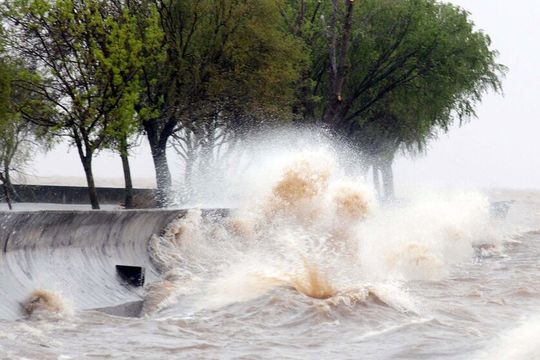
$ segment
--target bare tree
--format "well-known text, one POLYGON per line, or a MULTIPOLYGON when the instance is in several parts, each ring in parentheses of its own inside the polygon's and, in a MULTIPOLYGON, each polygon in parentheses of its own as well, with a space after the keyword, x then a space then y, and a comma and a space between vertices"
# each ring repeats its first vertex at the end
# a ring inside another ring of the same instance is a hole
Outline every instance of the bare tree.
POLYGON ((33 140, 32 126, 29 124, 16 119, 11 121, 4 121, 0 123, 0 182, 2 183, 4 196, 10 210, 12 209, 12 201, 16 193, 12 181, 12 173, 23 173, 26 166, 31 159, 37 144, 33 140))

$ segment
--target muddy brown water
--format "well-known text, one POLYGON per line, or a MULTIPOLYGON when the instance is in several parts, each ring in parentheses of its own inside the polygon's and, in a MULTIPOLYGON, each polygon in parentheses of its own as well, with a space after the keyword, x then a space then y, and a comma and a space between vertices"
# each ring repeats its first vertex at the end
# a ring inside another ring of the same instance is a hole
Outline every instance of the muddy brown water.
MULTIPOLYGON (((293 251, 287 239, 279 246, 259 243, 253 247, 240 238, 235 246, 223 246, 217 229, 207 229, 203 235, 191 233, 191 237, 202 236, 196 246, 182 249, 187 255, 169 268, 169 286, 177 294, 143 319, 113 316, 96 311, 73 309, 60 315, 46 315, 15 320, 0 320, 0 359, 156 359, 171 358, 196 359, 540 359, 540 220, 540 192, 492 191, 488 194, 491 200, 515 200, 506 219, 489 225, 499 235, 494 243, 481 239, 472 245, 470 256, 445 264, 445 271, 435 276, 419 276, 410 269, 426 272, 440 263, 431 260, 428 240, 397 248, 403 249, 383 259, 403 264, 408 259, 402 275, 383 280, 384 275, 362 277, 361 271, 380 269, 382 274, 390 269, 379 264, 367 266, 372 259, 350 260, 349 255, 341 257, 340 249, 321 249, 319 242, 297 248, 302 251, 301 261, 291 262, 293 251), (336 274, 335 269, 339 264, 345 267, 359 266, 362 270, 336 274), (415 254, 413 258, 402 252, 410 250, 415 254), (177 265, 190 259, 191 265, 177 265)), ((380 235, 391 236, 386 223, 366 224, 378 230, 359 230, 365 240, 380 235)), ((483 232, 471 232, 470 228, 451 228, 453 236, 485 236, 483 232)), ((375 246, 386 238, 378 238, 368 247, 360 247, 357 251, 372 251, 372 258, 384 251, 375 246)), ((69 310, 70 288, 56 289, 64 298, 69 310)), ((413 234, 423 224, 417 223, 414 228, 398 227, 396 233, 409 229, 413 234)), ((191 224, 193 232, 202 226, 195 216, 191 224)), ((286 239, 308 236, 292 231, 286 239)), ((453 238, 441 237, 438 241, 458 242, 453 238)), ((426 238, 438 236, 439 232, 427 233, 426 238)), ((442 252, 441 259, 455 255, 442 252)), ((453 213, 444 212, 451 219, 453 213)))

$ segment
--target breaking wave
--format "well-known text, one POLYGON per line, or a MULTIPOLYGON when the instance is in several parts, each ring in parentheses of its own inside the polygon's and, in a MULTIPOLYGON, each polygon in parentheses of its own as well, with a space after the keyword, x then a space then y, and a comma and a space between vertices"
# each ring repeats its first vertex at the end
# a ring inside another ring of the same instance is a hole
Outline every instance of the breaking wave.
POLYGON ((407 291, 407 280, 437 280, 446 276, 453 265, 473 260, 475 246, 488 244, 497 245, 490 230, 489 203, 486 197, 476 192, 454 192, 418 196, 409 202, 380 206, 373 190, 360 178, 347 176, 330 150, 303 151, 277 160, 270 166, 257 167, 261 180, 244 187, 246 201, 226 218, 202 216, 201 210, 192 210, 169 225, 162 236, 153 236, 149 245, 152 261, 164 274, 162 282, 148 285, 143 314, 151 315, 175 304, 180 297, 192 299, 190 306, 193 311, 216 308, 256 298, 277 288, 287 289, 330 304, 377 301, 401 311, 416 311, 416 304, 407 291))

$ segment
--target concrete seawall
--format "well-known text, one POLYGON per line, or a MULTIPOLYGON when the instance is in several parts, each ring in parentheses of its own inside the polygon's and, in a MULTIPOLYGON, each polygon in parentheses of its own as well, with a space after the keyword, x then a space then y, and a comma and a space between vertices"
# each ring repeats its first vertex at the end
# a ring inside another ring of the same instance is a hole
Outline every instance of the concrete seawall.
POLYGON ((174 219, 185 214, 185 210, 133 210, 131 211, 50 211, 28 212, 0 212, 0 319, 14 319, 22 316, 20 302, 24 301, 33 290, 40 289, 56 291, 76 309, 90 309, 108 307, 140 300, 143 289, 126 285, 116 273, 115 264, 145 266, 147 282, 154 281, 159 275, 150 261, 147 250, 148 242, 152 234, 159 234, 174 219))
MULTIPOLYGON (((16 195, 13 200, 17 202, 40 203, 69 204, 89 204, 89 197, 87 187, 71 186, 37 185, 13 185, 16 195)), ((101 204, 124 204, 125 192, 123 188, 98 187, 96 190, 101 204)), ((154 200, 155 192, 153 189, 133 189, 134 203, 140 207, 153 207, 155 204, 154 200)), ((2 191, 0 194, 0 202, 5 202, 2 191)))

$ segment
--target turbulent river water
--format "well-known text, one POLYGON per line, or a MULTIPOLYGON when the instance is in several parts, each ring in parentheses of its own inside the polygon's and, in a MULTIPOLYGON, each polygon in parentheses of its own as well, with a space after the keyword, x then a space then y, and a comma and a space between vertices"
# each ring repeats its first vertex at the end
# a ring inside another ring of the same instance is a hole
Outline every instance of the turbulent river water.
POLYGON ((150 258, 163 275, 161 281, 147 285, 141 318, 114 317, 97 311, 69 311, 69 288, 53 296, 60 304, 47 314, 14 321, 0 321, 0 359, 70 359, 93 358, 160 359, 166 358, 221 359, 321 359, 540 359, 540 208, 540 193, 521 191, 435 191, 410 193, 406 201, 380 206, 368 186, 343 174, 331 158, 299 154, 262 176, 249 193, 248 200, 226 218, 206 218, 196 209, 170 224, 162 236, 154 236, 149 243, 150 258), (490 201, 515 200, 505 220, 490 216, 490 201))

